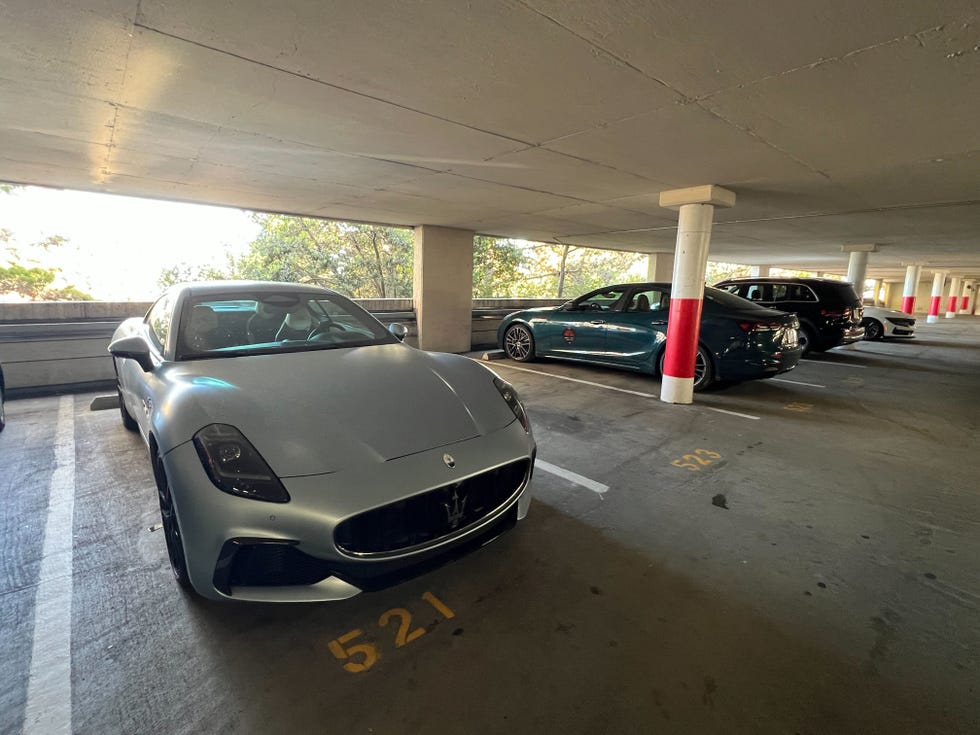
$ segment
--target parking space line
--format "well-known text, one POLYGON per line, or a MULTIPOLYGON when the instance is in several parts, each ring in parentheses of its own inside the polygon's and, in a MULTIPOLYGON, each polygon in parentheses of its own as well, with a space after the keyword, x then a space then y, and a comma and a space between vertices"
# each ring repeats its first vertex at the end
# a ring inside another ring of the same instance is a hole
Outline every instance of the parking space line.
POLYGON ((771 378, 770 381, 797 385, 809 387, 820 388, 826 388, 826 386, 805 382, 790 380, 787 379, 771 378))
POLYGON ((609 490, 608 486, 597 482, 578 474, 552 464, 538 458, 535 462, 535 467, 542 470, 590 490, 600 495, 604 494, 609 490))
POLYGON ((55 466, 49 483, 49 497, 38 586, 35 598, 34 625, 23 729, 25 735, 71 732, 71 611, 73 587, 73 524, 75 481, 74 402, 72 396, 62 396, 59 403, 55 444, 55 466))
POLYGON ((642 397, 654 399, 658 399, 659 395, 655 394, 626 389, 585 380, 573 378, 541 371, 518 367, 510 365, 498 363, 495 367, 502 367, 513 370, 530 373, 581 384, 642 397))
POLYGON ((760 417, 748 414, 736 412, 728 410, 713 407, 709 406, 701 406, 704 408, 717 412, 721 413, 740 417, 752 420, 760 420, 760 417))
POLYGON ((815 360, 808 358, 804 358, 804 361, 815 364, 826 365, 841 367, 860 369, 865 369, 869 366, 863 365, 852 364, 846 363, 842 363, 820 360, 815 360))

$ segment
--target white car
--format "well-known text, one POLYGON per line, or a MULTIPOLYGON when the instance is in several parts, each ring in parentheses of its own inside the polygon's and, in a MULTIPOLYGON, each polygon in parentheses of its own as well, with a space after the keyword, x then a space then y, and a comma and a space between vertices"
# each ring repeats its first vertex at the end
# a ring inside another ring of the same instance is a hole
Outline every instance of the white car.
POLYGON ((865 306, 861 325, 865 327, 865 340, 879 340, 885 337, 905 337, 910 338, 914 336, 915 318, 903 312, 875 306, 865 306))

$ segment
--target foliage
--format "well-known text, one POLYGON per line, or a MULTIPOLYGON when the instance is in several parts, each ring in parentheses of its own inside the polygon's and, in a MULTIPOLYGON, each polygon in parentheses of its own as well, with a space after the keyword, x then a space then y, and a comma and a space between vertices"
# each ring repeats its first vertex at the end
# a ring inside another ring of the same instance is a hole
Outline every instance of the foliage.
POLYGON ((626 282, 640 279, 629 273, 644 260, 644 256, 634 252, 607 251, 560 244, 532 243, 526 251, 526 259, 522 268, 524 279, 516 295, 527 297, 573 297, 608 284, 626 282))
POLYGON ((751 275, 751 266, 724 262, 720 262, 708 261, 705 273, 705 284, 712 285, 726 279, 731 278, 746 277, 751 275))
POLYGON ((403 298, 412 296, 413 240, 411 232, 403 229, 271 214, 256 214, 255 219, 263 228, 251 245, 248 253, 233 262, 230 276, 237 278, 308 283, 328 287, 355 298, 403 298))
MULTIPOLYGON (((36 260, 22 254, 18 249, 8 245, 4 249, 7 255, 6 266, 0 264, 0 296, 7 294, 15 294, 31 300, 59 301, 64 300, 78 301, 85 300, 93 300, 91 296, 70 284, 60 287, 52 287, 60 273, 60 269, 41 266, 36 260)), ((56 235, 28 246, 29 250, 50 252, 67 244, 68 240, 62 236, 56 235)), ((12 238, 12 233, 6 229, 0 229, 0 243, 8 244, 12 238)), ((3 185, 7 194, 12 188, 7 185, 3 185)))
POLYGON ((162 271, 158 277, 157 282, 161 289, 165 289, 175 284, 191 281, 223 280, 229 278, 228 273, 212 266, 196 266, 185 263, 180 263, 162 271))
POLYGON ((517 242, 507 239, 498 239, 482 235, 474 237, 473 254, 473 298, 493 298, 516 297, 523 283, 521 268, 525 259, 525 250, 517 242))

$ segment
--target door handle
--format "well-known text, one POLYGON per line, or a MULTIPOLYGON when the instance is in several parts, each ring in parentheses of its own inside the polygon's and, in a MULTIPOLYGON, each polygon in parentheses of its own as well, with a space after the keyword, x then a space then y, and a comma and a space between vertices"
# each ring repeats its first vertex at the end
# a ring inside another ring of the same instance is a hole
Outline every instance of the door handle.
POLYGON ((596 325, 600 325, 605 323, 605 321, 600 319, 596 319, 598 320, 591 320, 590 323, 596 325))
POLYGON ((666 325, 669 323, 665 320, 658 320, 660 321, 655 321, 651 322, 651 325, 666 325))

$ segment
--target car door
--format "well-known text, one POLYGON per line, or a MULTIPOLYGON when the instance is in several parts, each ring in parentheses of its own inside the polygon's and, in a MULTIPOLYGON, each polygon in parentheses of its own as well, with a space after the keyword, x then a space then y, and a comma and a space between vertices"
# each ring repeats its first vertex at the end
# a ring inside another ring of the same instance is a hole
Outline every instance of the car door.
POLYGON ((616 313, 617 306, 622 302, 626 291, 625 287, 598 289, 577 299, 551 314, 547 323, 536 328, 536 333, 546 355, 592 361, 601 361, 605 359, 606 345, 606 326, 609 316, 616 313))
MULTIPOLYGON (((130 414, 137 423, 144 439, 148 438, 150 427, 150 418, 155 406, 155 393, 159 392, 159 378, 152 372, 145 372, 134 359, 116 359, 121 396, 130 414)), ((147 315, 142 326, 143 336, 148 342, 154 362, 160 364, 173 325, 174 301, 169 293, 156 302, 147 315)))
POLYGON ((611 360, 636 369, 652 369, 656 358, 666 338, 670 296, 669 284, 641 284, 630 290, 623 302, 623 307, 614 318, 609 319, 606 326, 606 350, 611 360))

